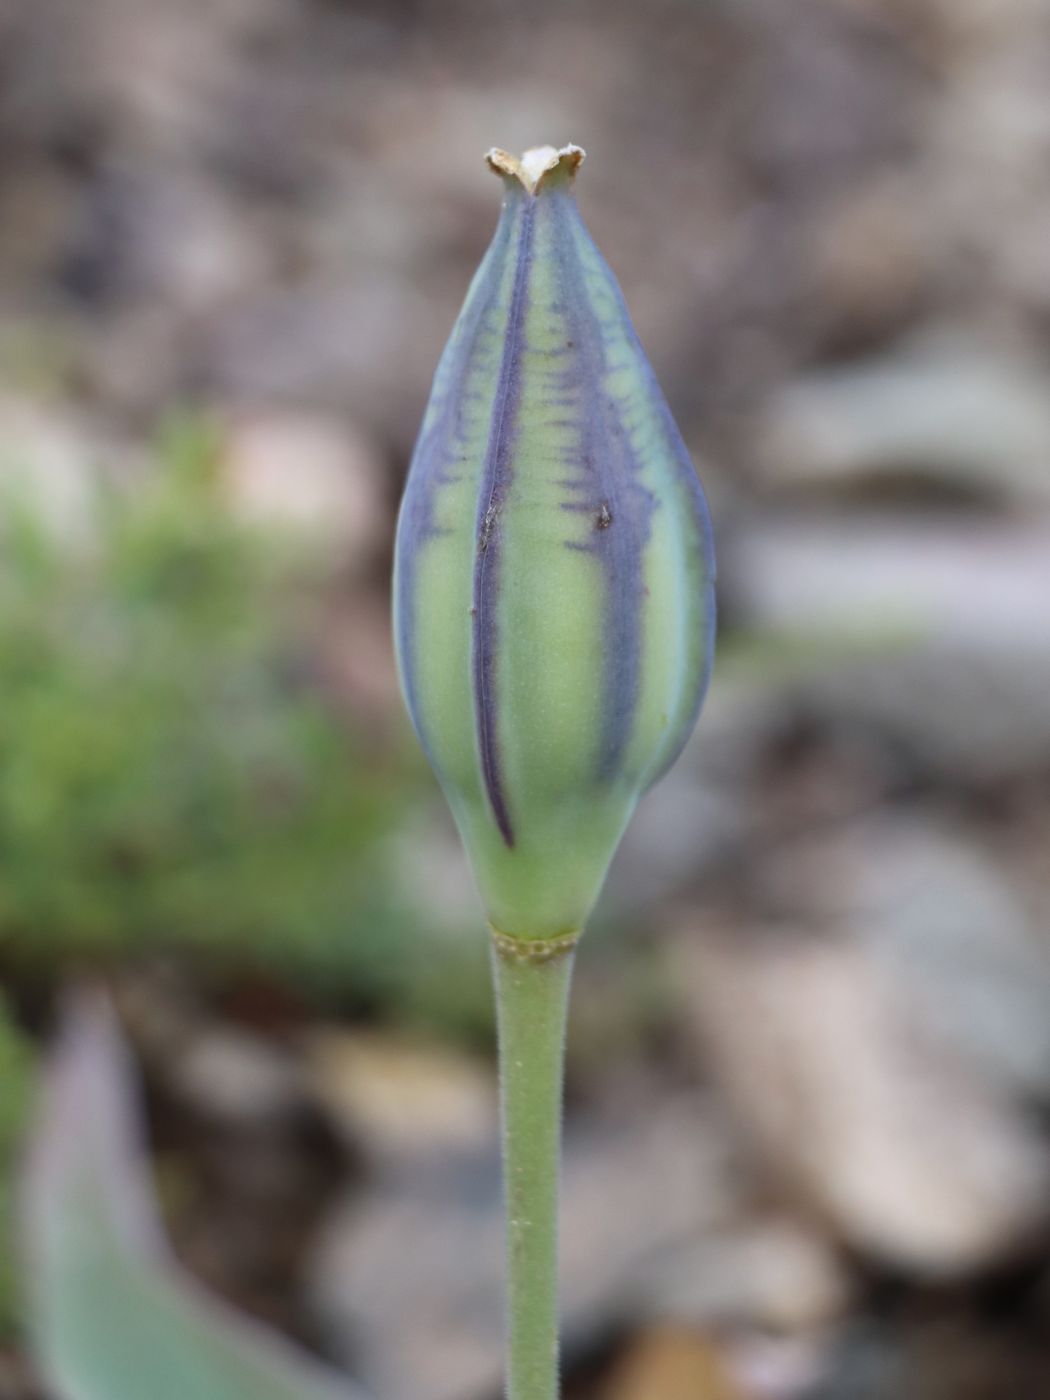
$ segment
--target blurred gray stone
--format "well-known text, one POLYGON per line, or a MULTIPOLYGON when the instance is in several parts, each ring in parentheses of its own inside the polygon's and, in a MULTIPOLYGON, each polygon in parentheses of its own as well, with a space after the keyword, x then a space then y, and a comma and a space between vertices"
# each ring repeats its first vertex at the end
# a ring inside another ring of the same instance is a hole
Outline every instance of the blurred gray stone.
POLYGON ((975 840, 931 822, 896 818, 873 822, 842 838, 850 864, 857 925, 876 958, 882 961, 926 1029, 1004 1088, 1043 1098, 1050 1096, 1050 938, 1038 932, 1029 914, 1023 887, 975 840))
POLYGON ((820 1213, 852 1244, 884 1260, 931 1277, 951 1277, 988 1266, 1020 1248, 1046 1217, 1050 1174, 1046 1143, 1025 1115, 933 1034, 903 990, 863 943, 839 933, 819 937, 785 925, 683 934, 679 962, 699 1036, 765 1171, 786 1190, 820 1213))
POLYGON ((257 1127, 271 1128, 302 1112, 308 1097, 304 1072, 295 1058, 264 1039, 232 1028, 217 1025, 201 1029, 168 1064, 169 1088, 194 1110, 228 1126, 247 1130, 257 1127))
MULTIPOLYGON (((975 833, 928 812, 885 812, 787 841, 755 862, 752 883, 765 905, 791 920, 807 918, 817 927, 848 927, 882 968, 929 1034, 971 1064, 983 1077, 1012 1093, 1041 1098, 1050 1094, 1050 937, 1032 913, 1041 891, 979 841, 975 833)), ((1050 878, 1042 888, 1050 894, 1050 878)))
POLYGON ((323 566, 348 565, 363 574, 386 541, 387 526, 383 487, 383 465, 371 440, 344 420, 329 415, 272 409, 234 415, 227 427, 223 455, 224 482, 233 511, 249 523, 269 527, 302 544, 311 558, 323 566))
POLYGON ((858 647, 879 645, 881 660, 930 643, 953 644, 973 655, 995 659, 1013 647, 1028 653, 1050 652, 1050 636, 1042 624, 1050 591, 1050 518, 985 523, 950 516, 931 519, 889 512, 845 519, 781 516, 754 523, 731 539, 726 564, 735 599, 747 621, 804 635, 823 632, 858 647))
POLYGON ((1050 759, 1050 634, 1045 623, 1050 597, 1050 521, 986 524, 943 519, 927 522, 901 515, 884 515, 837 521, 778 518, 753 525, 725 543, 722 571, 743 623, 781 648, 796 647, 795 676, 773 678, 781 704, 792 704, 827 721, 860 722, 904 749, 917 769, 960 782, 1027 774, 1050 759))
POLYGON ((1045 366, 1002 349, 937 339, 921 344, 904 346, 881 358, 815 373, 784 387, 769 403, 761 431, 760 460, 770 486, 835 490, 910 479, 988 498, 1047 506, 1050 501, 1050 400, 1047 396, 1045 366))
POLYGON ((744 1327, 789 1333, 813 1331, 825 1326, 841 1313, 849 1300, 849 1287, 843 1267, 828 1242, 801 1222, 784 1217, 753 1220, 691 1240, 657 1260, 654 1269, 639 1276, 637 1291, 640 1309, 659 1320, 671 1318, 706 1329, 744 1327))

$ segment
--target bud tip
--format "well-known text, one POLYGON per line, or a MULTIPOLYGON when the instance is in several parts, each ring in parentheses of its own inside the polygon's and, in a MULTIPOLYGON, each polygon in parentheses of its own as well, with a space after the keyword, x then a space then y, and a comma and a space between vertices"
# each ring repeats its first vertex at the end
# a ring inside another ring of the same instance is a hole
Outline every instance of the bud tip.
POLYGON ((530 148, 519 158, 500 148, 492 148, 486 155, 486 160, 492 170, 501 175, 517 179, 529 194, 535 194, 548 174, 562 168, 571 177, 585 158, 585 151, 581 147, 570 143, 559 149, 549 145, 530 148))

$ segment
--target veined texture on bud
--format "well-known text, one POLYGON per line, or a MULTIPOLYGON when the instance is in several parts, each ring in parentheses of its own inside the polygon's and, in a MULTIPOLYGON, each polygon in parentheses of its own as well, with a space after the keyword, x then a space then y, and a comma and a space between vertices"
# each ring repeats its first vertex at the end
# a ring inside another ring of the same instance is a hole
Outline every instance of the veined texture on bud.
POLYGON ((714 645, 714 559, 709 517, 697 476, 629 319, 618 285, 580 218, 571 186, 584 152, 569 146, 528 151, 520 160, 494 149, 487 159, 506 187, 501 217, 438 368, 412 462, 398 524, 394 588, 396 646, 404 693, 415 728, 456 816, 492 926, 513 938, 546 939, 581 929, 638 797, 674 762, 694 725, 709 677, 714 645))

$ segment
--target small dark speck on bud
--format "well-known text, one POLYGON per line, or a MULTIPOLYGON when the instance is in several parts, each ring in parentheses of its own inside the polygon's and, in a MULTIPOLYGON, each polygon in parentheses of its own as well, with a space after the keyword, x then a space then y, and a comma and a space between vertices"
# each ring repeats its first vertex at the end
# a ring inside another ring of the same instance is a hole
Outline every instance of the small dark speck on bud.
POLYGON ((602 502, 595 517, 595 528, 599 530, 605 530, 611 526, 613 518, 607 502, 602 502))

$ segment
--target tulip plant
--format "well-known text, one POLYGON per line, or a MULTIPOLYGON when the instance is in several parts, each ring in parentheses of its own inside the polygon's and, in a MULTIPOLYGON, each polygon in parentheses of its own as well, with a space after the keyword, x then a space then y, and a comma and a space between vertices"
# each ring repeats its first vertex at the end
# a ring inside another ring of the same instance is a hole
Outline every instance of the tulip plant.
POLYGON ((532 149, 519 159, 497 148, 486 158, 505 186, 501 217, 440 362, 413 458, 398 523, 394 586, 395 636, 403 693, 418 736, 448 800, 468 854, 490 927, 500 1050, 508 1269, 508 1400, 554 1400, 558 1392, 557 1201, 565 1020, 574 951, 637 800, 675 761, 694 726, 709 678, 714 642, 714 563, 710 519, 696 473, 629 319, 618 285, 581 220, 572 186, 585 152, 570 145, 532 149))
MULTIPOLYGON (((707 684, 714 647, 713 551, 708 515, 697 477, 627 315, 618 287, 578 216, 572 186, 584 152, 573 146, 487 156, 505 186, 502 216, 440 364, 413 461, 398 526, 394 597, 397 653, 408 709, 462 833, 491 929, 501 1068, 509 1285, 508 1400, 554 1400, 558 1392, 557 1207, 564 1029, 574 949, 638 799, 672 764, 693 728, 707 684)), ((161 1232, 148 1186, 125 1053, 107 1007, 91 1000, 75 1007, 45 1079, 41 1117, 26 1172, 24 1252, 33 1343, 40 1368, 60 1400, 359 1400, 360 1392, 203 1292, 176 1264, 161 1232)))

